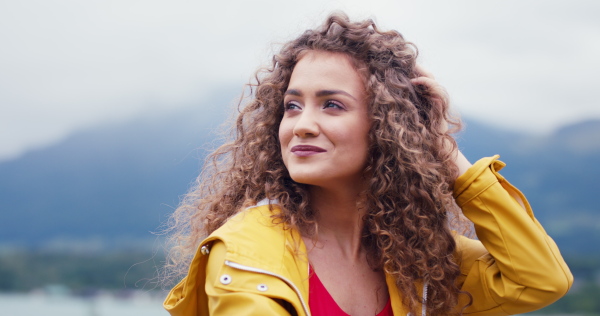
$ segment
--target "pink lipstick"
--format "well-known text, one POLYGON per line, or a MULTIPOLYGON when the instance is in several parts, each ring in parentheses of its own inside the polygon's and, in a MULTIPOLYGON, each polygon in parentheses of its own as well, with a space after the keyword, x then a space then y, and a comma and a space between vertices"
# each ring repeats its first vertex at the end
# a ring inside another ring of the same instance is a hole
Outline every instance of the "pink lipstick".
POLYGON ((291 152, 298 156, 305 157, 313 155, 324 152, 326 152, 326 150, 322 148, 316 146, 308 145, 296 145, 291 148, 291 152))

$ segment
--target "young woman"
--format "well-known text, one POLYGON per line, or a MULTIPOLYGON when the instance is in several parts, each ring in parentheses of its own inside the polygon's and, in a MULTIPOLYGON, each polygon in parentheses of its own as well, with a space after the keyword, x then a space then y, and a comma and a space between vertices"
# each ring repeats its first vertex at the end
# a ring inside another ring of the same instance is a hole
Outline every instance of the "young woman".
POLYGON ((269 69, 258 75, 251 101, 239 111, 233 140, 212 154, 196 186, 172 217, 172 241, 176 242, 169 255, 171 272, 189 268, 187 275, 170 293, 164 305, 172 315, 456 315, 505 315, 527 312, 552 303, 567 292, 573 279, 557 248, 534 217, 526 198, 497 172, 505 165, 495 157, 485 158, 471 165, 458 149, 450 133, 459 124, 450 117, 447 96, 431 75, 416 66, 416 49, 395 31, 380 31, 372 21, 352 22, 343 14, 334 14, 318 29, 308 31, 282 47, 269 69), (473 222, 479 241, 466 238, 451 228, 461 221, 463 214, 473 222))

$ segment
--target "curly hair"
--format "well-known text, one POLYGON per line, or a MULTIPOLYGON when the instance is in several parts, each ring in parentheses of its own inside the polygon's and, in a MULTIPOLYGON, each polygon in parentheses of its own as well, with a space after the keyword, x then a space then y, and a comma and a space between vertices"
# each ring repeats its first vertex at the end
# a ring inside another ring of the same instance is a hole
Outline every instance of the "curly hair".
POLYGON ((349 56, 361 71, 368 96, 368 109, 371 121, 369 134, 370 148, 365 172, 369 177, 363 205, 366 209, 362 244, 369 253, 369 264, 375 269, 380 269, 393 277, 404 298, 403 303, 413 313, 422 300, 415 284, 421 282, 428 283, 427 308, 431 315, 461 314, 457 299, 461 292, 455 283, 460 271, 454 255, 456 246, 451 220, 458 221, 462 219, 452 196, 453 183, 458 170, 452 158, 456 143, 450 133, 459 129, 461 123, 450 114, 448 98, 431 92, 426 87, 412 84, 410 79, 420 76, 416 70, 417 48, 396 31, 381 31, 371 19, 353 23, 341 12, 329 16, 321 27, 307 31, 297 38, 283 45, 279 53, 274 55, 270 67, 257 71, 254 83, 250 84, 251 96, 247 102, 240 101, 239 112, 228 142, 209 155, 195 186, 186 196, 171 218, 169 225, 171 247, 168 257, 168 270, 172 278, 181 277, 201 240, 222 225, 242 208, 263 199, 278 200, 283 210, 276 219, 310 237, 316 230, 316 210, 312 209, 307 185, 293 182, 282 160, 278 131, 284 113, 283 98, 295 66, 306 51, 314 50, 343 53, 349 56))

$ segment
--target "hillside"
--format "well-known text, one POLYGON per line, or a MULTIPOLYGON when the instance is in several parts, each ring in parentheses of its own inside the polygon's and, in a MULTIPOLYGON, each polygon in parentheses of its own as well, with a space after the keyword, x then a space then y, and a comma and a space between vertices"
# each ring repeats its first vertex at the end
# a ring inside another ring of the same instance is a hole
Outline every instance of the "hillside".
MULTIPOLYGON (((211 132, 224 116, 218 106, 212 106, 212 112, 191 107, 167 116, 139 118, 133 121, 117 123, 78 132, 62 142, 50 147, 30 152, 16 160, 0 163, 0 245, 52 248, 81 248, 89 250, 118 247, 149 247, 156 237, 152 234, 171 212, 196 176, 205 151, 215 135, 211 132)), ((538 137, 500 130, 467 120, 467 128, 458 138, 462 149, 470 160, 499 153, 508 165, 502 173, 528 196, 538 218, 566 253, 600 252, 600 208, 595 200, 599 185, 595 182, 600 176, 600 143, 600 121, 583 122, 565 127, 546 137, 538 137)), ((214 104, 232 103, 215 96, 214 104)))
MULTIPOLYGON (((11 246, 31 246, 47 248, 75 248, 95 250, 115 247, 150 247, 155 238, 153 234, 177 204, 197 174, 205 151, 215 137, 214 130, 223 119, 223 111, 215 111, 217 106, 204 106, 214 111, 206 113, 193 106, 166 116, 148 116, 129 121, 93 128, 76 133, 62 142, 50 147, 30 152, 16 160, 0 163, 0 244, 11 246)), ((218 102, 213 100, 215 105, 223 104, 222 99, 218 102)))

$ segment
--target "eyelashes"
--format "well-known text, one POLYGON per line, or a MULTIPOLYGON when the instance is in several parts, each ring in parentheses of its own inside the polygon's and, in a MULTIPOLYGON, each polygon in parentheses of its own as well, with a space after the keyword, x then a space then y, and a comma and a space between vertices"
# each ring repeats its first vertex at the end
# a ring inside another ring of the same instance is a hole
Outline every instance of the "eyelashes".
MULTIPOLYGON (((340 102, 335 100, 326 100, 321 106, 322 109, 331 109, 346 110, 346 108, 343 103, 340 102)), ((295 101, 290 101, 286 103, 284 103, 284 109, 285 111, 292 110, 302 110, 302 106, 299 102, 295 101)))
POLYGON ((336 108, 340 109, 345 110, 345 106, 337 101, 333 100, 329 100, 327 101, 326 101, 323 107, 324 108, 336 108))
POLYGON ((289 101, 291 102, 284 103, 284 109, 285 111, 292 110, 296 109, 301 110, 301 107, 297 102, 293 101, 289 101))

